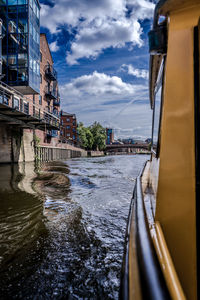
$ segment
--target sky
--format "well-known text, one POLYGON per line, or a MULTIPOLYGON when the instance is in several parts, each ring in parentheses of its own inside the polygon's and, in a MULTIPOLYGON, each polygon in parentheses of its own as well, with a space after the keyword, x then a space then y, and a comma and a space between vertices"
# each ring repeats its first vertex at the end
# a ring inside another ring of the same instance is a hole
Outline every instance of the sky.
POLYGON ((156 0, 41 0, 41 32, 46 33, 54 61, 54 66, 58 73, 58 80, 61 97, 61 109, 67 112, 76 114, 78 122, 83 122, 86 127, 97 121, 105 127, 114 128, 115 138, 126 138, 130 137, 143 139, 151 137, 152 112, 149 104, 148 81, 149 55, 148 50, 148 38, 147 34, 151 27, 156 0))

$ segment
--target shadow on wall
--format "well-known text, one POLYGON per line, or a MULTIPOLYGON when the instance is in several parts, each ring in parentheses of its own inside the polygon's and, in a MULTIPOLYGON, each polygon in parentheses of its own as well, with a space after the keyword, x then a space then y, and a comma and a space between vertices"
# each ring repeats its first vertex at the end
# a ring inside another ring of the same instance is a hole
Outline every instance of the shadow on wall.
POLYGON ((0 126, 0 163, 13 163, 25 161, 34 161, 34 147, 33 134, 33 130, 28 129, 24 129, 16 126, 8 126, 2 125, 4 126, 0 126))

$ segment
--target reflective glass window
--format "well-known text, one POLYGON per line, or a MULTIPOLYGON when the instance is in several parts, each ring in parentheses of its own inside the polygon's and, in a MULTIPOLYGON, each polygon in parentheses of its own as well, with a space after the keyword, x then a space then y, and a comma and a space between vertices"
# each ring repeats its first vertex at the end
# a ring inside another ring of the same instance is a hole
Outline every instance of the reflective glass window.
POLYGON ((27 4, 27 0, 18 0, 18 5, 26 5, 27 4))
POLYGON ((10 67, 8 74, 8 81, 11 82, 16 82, 17 80, 17 66, 16 66, 11 69, 10 67))
POLYGON ((152 148, 155 153, 158 154, 157 149, 158 151, 158 144, 159 140, 161 116, 162 104, 162 94, 163 84, 164 68, 165 58, 164 58, 161 64, 160 68, 156 85, 155 90, 154 104, 153 117, 153 123, 152 142, 152 148))
POLYGON ((33 28, 33 40, 36 41, 36 31, 34 27, 33 28))
POLYGON ((40 35, 41 34, 37 33, 37 42, 39 45, 40 41, 40 35))
POLYGON ((10 67, 15 66, 16 66, 17 62, 17 55, 9 55, 8 58, 8 62, 9 66, 12 66, 10 67))
POLYGON ((6 0, 0 0, 0 5, 6 5, 6 0))
POLYGON ((17 33, 17 20, 9 20, 8 23, 8 32, 11 33, 17 33))
POLYGON ((31 9, 33 6, 33 0, 30 0, 29 2, 30 4, 31 9))
POLYGON ((22 33, 27 33, 28 31, 28 23, 26 18, 19 18, 18 21, 18 31, 22 33))
POLYGON ((30 34, 33 35, 33 25, 30 21, 30 34))
POLYGON ((28 35, 26 34, 19 34, 19 38, 18 36, 19 42, 19 47, 18 52, 20 52, 18 53, 27 52, 28 42, 28 35))
POLYGON ((17 5, 17 0, 8 0, 8 5, 17 5))
POLYGON ((158 139, 160 118, 161 106, 162 89, 161 85, 160 87, 156 94, 154 102, 154 115, 153 132, 153 150, 157 151, 157 147, 158 139))
POLYGON ((37 75, 40 75, 40 66, 38 62, 37 65, 37 75))
POLYGON ((27 67, 27 60, 28 62, 27 58, 27 54, 21 53, 23 54, 18 54, 18 63, 19 67, 27 67))
POLYGON ((40 12, 38 6, 36 8, 36 13, 38 20, 40 16, 40 12))
POLYGON ((33 72, 36 73, 36 67, 37 69, 36 65, 36 61, 34 60, 33 60, 33 72))
POLYGON ((19 69, 18 70, 18 80, 23 82, 28 81, 28 79, 27 68, 21 68, 19 69))
POLYGON ((18 38, 17 34, 8 34, 8 53, 17 53, 18 49, 18 38))
POLYGON ((33 68, 33 60, 30 56, 29 58, 29 66, 32 70, 33 68))
POLYGON ((36 16, 37 14, 37 6, 34 0, 33 1, 33 10, 35 14, 36 16))

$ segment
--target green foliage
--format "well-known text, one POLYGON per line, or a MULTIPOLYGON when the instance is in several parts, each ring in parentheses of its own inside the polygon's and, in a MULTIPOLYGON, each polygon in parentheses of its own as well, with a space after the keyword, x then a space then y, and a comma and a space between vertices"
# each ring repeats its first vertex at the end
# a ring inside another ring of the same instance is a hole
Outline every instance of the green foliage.
POLYGON ((38 147, 40 143, 40 138, 34 134, 33 139, 36 147, 38 147))
POLYGON ((90 150, 101 150, 105 149, 106 143, 106 132, 105 128, 102 127, 100 123, 96 122, 94 124, 88 127, 84 127, 83 123, 79 123, 78 128, 79 139, 81 144, 85 149, 90 150))
POLYGON ((105 149, 106 145, 106 129, 102 127, 101 123, 95 122, 90 128, 92 134, 94 138, 93 149, 94 150, 99 150, 101 151, 105 149))

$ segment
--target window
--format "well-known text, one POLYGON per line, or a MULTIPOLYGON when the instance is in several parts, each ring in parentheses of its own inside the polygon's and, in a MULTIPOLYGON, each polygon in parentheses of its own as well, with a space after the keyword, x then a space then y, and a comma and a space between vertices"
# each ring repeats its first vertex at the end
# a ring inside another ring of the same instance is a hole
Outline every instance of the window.
POLYGON ((35 104, 35 95, 33 95, 33 104, 35 104))
POLYGON ((15 109, 19 110, 19 99, 18 99, 14 97, 13 100, 13 108, 15 108, 15 109))
POLYGON ((40 83, 42 83, 42 74, 40 72, 40 83))
POLYGON ((66 133, 68 134, 65 136, 70 137, 70 133, 66 133))
POLYGON ((40 73, 40 66, 38 62, 37 64, 37 74, 39 77, 40 73))
POLYGON ((67 124, 66 129, 70 130, 70 126, 68 125, 67 124))
POLYGON ((156 84, 154 101, 153 118, 153 122, 152 141, 152 149, 154 153, 158 155, 158 150, 160 127, 161 116, 162 100, 162 92, 163 84, 164 66, 164 58, 161 64, 160 69, 158 76, 158 79, 156 84))
POLYGON ((39 104, 42 105, 42 97, 43 96, 39 95, 39 104))
POLYGON ((70 119, 68 118, 65 119, 67 120, 65 121, 70 122, 70 119))
POLYGON ((40 62, 42 62, 42 52, 40 52, 40 62))
POLYGON ((73 135, 73 140, 75 140, 75 135, 73 135))

